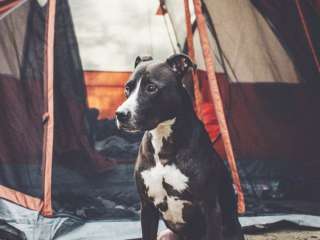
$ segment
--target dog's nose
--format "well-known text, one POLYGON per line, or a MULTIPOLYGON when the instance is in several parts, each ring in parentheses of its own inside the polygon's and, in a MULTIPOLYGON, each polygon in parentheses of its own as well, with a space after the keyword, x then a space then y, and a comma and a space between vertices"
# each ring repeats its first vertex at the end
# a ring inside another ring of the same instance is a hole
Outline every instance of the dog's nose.
POLYGON ((117 111, 116 114, 116 118, 117 118, 119 122, 124 123, 126 123, 129 119, 131 115, 129 111, 117 111))

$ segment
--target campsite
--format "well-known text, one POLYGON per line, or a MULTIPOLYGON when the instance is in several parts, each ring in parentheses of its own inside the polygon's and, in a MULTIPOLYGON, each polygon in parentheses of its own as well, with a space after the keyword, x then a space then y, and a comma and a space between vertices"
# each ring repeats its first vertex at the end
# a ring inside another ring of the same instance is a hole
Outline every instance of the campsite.
MULTIPOLYGON (((186 53, 198 67, 184 79, 184 85, 193 101, 195 110, 211 139, 213 147, 230 170, 237 197, 240 222, 248 240, 291 240, 320 239, 320 156, 319 152, 320 118, 320 0, 115 0, 104 1, 94 0, 0 0, 0 240, 42 240, 101 239, 116 240, 141 238, 140 217, 140 202, 133 176, 134 165, 143 133, 128 133, 118 129, 115 122, 115 110, 125 99, 124 86, 134 68, 136 56, 151 56, 156 60, 163 60, 175 53, 186 53)), ((160 223, 160 230, 165 229, 164 223, 160 223)))

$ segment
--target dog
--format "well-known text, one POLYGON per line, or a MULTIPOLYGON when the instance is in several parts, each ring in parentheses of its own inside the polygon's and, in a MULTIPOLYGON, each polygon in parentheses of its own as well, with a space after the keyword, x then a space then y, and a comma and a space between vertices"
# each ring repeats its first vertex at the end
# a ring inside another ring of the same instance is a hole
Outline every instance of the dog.
POLYGON ((118 128, 130 132, 145 131, 139 150, 134 172, 137 188, 141 201, 141 219, 142 235, 144 240, 155 240, 157 236, 159 219, 162 218, 167 227, 172 231, 182 240, 218 240, 222 239, 233 240, 240 240, 244 239, 238 219, 236 197, 229 171, 212 147, 211 141, 202 123, 197 117, 193 109, 192 101, 183 85, 183 78, 195 66, 188 56, 183 54, 174 54, 162 62, 157 62, 148 57, 137 57, 135 64, 135 69, 125 86, 125 94, 128 98, 119 107, 116 112, 116 123, 118 128))

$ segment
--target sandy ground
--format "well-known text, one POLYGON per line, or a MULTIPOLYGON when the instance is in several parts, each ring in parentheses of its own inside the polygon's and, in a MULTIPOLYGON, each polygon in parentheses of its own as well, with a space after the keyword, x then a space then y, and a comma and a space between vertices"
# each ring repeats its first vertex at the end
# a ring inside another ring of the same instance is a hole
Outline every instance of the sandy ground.
POLYGON ((310 230, 307 231, 303 230, 281 230, 277 231, 274 231, 265 233, 247 234, 246 235, 245 239, 248 240, 320 240, 320 231, 310 230))

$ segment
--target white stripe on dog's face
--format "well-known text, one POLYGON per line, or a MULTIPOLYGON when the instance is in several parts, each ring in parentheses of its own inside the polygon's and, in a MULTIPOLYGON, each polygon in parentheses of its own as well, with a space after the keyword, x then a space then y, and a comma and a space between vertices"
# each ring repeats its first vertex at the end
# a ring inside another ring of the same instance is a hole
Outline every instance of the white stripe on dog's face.
POLYGON ((129 111, 130 112, 132 117, 134 118, 135 117, 138 104, 138 98, 141 81, 141 77, 137 82, 137 83, 133 91, 129 96, 129 98, 118 107, 117 111, 122 112, 120 111, 125 111, 125 112, 129 111))

